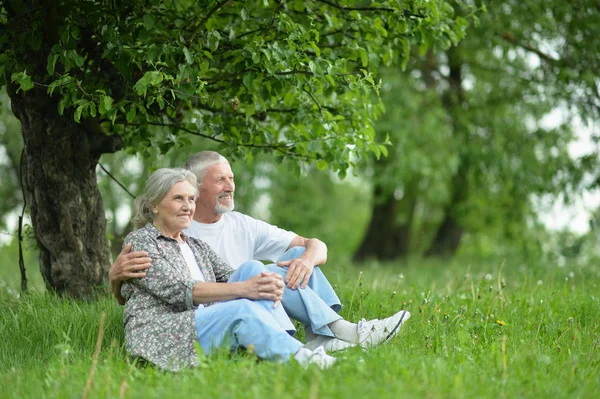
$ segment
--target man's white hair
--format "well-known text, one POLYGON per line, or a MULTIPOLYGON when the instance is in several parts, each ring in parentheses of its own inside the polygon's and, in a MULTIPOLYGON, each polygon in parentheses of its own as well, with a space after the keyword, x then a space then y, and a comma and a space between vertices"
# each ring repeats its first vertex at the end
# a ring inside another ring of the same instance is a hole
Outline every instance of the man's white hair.
POLYGON ((200 187, 207 172, 207 169, 216 164, 224 162, 229 163, 229 161, 219 153, 212 151, 201 151, 191 156, 188 160, 184 166, 184 168, 191 171, 196 176, 198 183, 200 187))

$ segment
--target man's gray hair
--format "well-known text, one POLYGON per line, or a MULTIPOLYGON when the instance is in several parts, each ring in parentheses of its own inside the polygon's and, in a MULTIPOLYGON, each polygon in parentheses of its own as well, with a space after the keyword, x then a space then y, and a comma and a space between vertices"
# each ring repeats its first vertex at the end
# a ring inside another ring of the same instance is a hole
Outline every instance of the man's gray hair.
POLYGON ((140 228, 154 220, 154 214, 151 209, 159 203, 177 182, 187 181, 193 186, 197 193, 197 181, 196 177, 191 171, 181 168, 161 168, 154 172, 147 181, 143 193, 134 200, 134 204, 133 225, 135 229, 140 228))
POLYGON ((196 177, 198 182, 198 186, 200 186, 206 175, 207 169, 216 164, 224 162, 229 163, 229 161, 219 153, 212 151, 201 151, 191 156, 188 160, 184 166, 184 168, 191 171, 196 177))

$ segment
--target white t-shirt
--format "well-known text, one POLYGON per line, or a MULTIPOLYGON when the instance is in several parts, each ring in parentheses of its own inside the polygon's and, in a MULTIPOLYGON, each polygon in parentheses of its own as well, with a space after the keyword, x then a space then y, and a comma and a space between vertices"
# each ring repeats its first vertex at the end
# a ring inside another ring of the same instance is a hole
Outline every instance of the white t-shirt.
MULTIPOLYGON (((179 244, 184 258, 191 275, 192 279, 199 280, 203 282, 206 281, 204 276, 191 249, 187 243, 182 243, 184 244, 179 244)), ((204 306, 203 304, 199 304, 196 308, 203 308, 204 306)))
POLYGON ((191 275, 192 279, 199 280, 203 282, 206 281, 204 276, 191 249, 187 243, 182 243, 184 244, 179 244, 184 258, 191 275))
POLYGON ((275 262, 287 249, 292 240, 297 236, 295 233, 281 229, 277 227, 237 212, 228 212, 223 214, 220 220, 212 224, 206 224, 192 221, 190 227, 184 230, 185 234, 205 242, 227 263, 234 269, 238 268, 242 263, 251 260, 268 260, 275 262))

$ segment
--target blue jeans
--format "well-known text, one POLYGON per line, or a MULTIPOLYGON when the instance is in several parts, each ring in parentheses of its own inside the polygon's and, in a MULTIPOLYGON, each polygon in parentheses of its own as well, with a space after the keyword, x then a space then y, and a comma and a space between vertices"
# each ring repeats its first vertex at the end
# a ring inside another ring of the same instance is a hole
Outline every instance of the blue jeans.
MULTIPOLYGON (((306 287, 293 290, 285 286, 282 302, 284 309, 291 318, 300 321, 306 328, 310 328, 314 334, 333 337, 334 335, 327 325, 342 318, 338 313, 341 308, 341 304, 339 299, 333 288, 319 267, 315 267, 306 287)), ((293 247, 284 253, 276 262, 284 261, 296 258, 302 255, 305 251, 305 247, 293 247)), ((266 265, 267 270, 273 272, 278 273, 285 280, 288 269, 280 267, 275 264, 266 265)))
MULTIPOLYGON (((295 331, 294 327, 282 307, 273 308, 273 301, 263 300, 238 299, 224 302, 220 302, 210 306, 198 308, 195 312, 195 321, 198 340, 205 354, 209 354, 218 347, 228 346, 232 349, 252 346, 256 354, 261 358, 275 360, 286 361, 304 345, 291 336, 295 331)), ((244 281, 266 270, 262 263, 255 261, 245 263, 232 274, 229 282, 244 281)))

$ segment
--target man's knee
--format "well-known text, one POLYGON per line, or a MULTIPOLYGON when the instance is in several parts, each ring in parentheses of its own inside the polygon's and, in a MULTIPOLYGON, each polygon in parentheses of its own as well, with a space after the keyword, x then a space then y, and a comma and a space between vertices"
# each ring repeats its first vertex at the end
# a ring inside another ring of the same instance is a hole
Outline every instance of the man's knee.
POLYGON ((280 257, 278 261, 285 261, 297 258, 299 257, 305 252, 306 248, 301 246, 296 246, 289 249, 280 257))
POLYGON ((266 270, 265 265, 259 261, 251 260, 244 263, 238 267, 229 279, 230 282, 243 281, 247 280, 257 275, 266 270))

